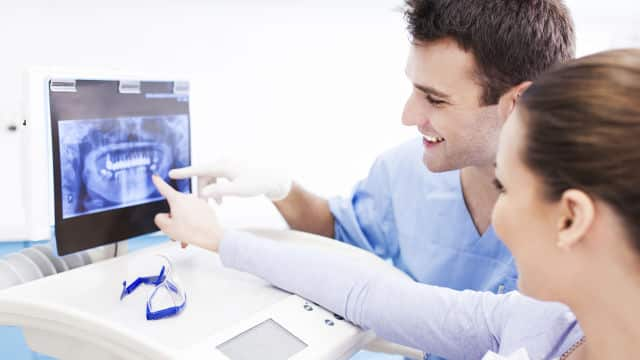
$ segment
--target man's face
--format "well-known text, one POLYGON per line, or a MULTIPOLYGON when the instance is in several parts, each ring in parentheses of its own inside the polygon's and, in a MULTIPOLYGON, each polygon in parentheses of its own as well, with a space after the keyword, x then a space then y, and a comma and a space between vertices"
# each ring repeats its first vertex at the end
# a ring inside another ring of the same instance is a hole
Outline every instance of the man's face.
POLYGON ((413 91, 405 105, 402 121, 406 126, 415 126, 423 136, 424 153, 423 160, 426 166, 433 172, 440 172, 472 166, 492 166, 496 155, 499 133, 504 119, 500 119, 497 106, 483 106, 481 102, 482 89, 474 79, 475 62, 472 54, 461 50, 453 40, 446 38, 433 42, 412 44, 407 63, 406 73, 413 86, 413 91))

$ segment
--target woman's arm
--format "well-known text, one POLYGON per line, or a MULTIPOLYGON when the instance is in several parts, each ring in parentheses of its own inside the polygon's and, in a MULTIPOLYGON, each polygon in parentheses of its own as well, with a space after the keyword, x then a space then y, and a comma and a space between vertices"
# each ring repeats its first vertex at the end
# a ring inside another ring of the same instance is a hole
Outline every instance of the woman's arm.
POLYGON ((227 266, 256 275, 281 288, 298 294, 325 307, 361 327, 374 330, 377 335, 394 342, 453 359, 479 359, 489 350, 498 351, 499 340, 495 334, 499 333, 501 318, 498 305, 505 298, 494 294, 468 291, 461 292, 417 283, 407 278, 398 276, 385 265, 346 256, 315 247, 311 248, 299 244, 281 243, 241 232, 226 232, 219 249, 222 262, 227 266))

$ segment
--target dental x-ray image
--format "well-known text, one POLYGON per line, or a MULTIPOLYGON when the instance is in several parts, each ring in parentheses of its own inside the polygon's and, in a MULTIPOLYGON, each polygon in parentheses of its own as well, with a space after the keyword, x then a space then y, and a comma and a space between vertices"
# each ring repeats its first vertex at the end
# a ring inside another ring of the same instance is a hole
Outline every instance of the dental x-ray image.
MULTIPOLYGON (((124 117, 100 119, 64 120, 58 122, 58 127, 60 150, 62 217, 66 218, 150 202, 163 199, 151 181, 151 174, 157 174, 169 182, 168 173, 169 169, 187 166, 190 162, 189 141, 189 120, 187 114, 140 117, 124 117)), ((189 192, 189 180, 173 181, 179 191, 189 192)))

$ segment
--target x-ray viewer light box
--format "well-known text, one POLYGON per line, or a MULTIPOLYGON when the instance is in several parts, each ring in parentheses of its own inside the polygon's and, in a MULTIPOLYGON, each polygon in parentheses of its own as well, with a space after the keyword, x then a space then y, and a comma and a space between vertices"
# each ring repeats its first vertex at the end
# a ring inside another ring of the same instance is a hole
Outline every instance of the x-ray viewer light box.
MULTIPOLYGON (((43 88, 44 121, 38 125, 37 101, 33 101, 27 112, 28 142, 32 145, 46 133, 46 163, 28 167, 32 170, 26 177, 30 183, 37 182, 38 173, 47 168, 46 200, 42 200, 44 196, 26 196, 28 222, 38 221, 32 232, 34 240, 47 236, 46 231, 54 242, 58 254, 62 255, 116 242, 158 230, 153 221, 155 213, 168 211, 167 203, 151 183, 151 174, 158 174, 181 192, 191 192, 190 180, 171 181, 168 176, 169 169, 190 165, 191 159, 191 147, 188 81, 162 80, 155 78, 134 79, 130 77, 73 77, 35 76, 30 85, 43 88), (49 226, 42 225, 44 212, 38 208, 46 205, 49 226)), ((30 95, 38 97, 37 91, 30 95)))

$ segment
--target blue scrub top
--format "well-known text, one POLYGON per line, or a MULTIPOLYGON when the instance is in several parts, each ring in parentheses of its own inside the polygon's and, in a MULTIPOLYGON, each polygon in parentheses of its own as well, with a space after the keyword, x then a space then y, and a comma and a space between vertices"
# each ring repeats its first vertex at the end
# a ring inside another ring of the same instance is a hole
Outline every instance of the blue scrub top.
POLYGON ((330 209, 335 219, 335 235, 336 239, 370 251, 385 259, 390 259, 396 267, 402 270, 418 282, 461 290, 469 289, 495 292, 507 292, 517 288, 517 273, 511 254, 496 234, 492 226, 483 234, 479 234, 464 201, 459 170, 440 173, 431 173, 422 162, 423 148, 421 138, 403 144, 381 155, 373 165, 367 178, 357 184, 350 198, 334 198, 329 200, 330 209))

